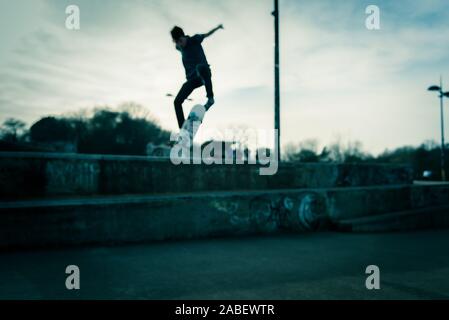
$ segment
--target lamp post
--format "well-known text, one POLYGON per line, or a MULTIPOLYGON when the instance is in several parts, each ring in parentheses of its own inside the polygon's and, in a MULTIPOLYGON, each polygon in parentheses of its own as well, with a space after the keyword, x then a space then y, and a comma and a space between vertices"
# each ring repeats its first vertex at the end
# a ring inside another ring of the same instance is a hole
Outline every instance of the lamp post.
POLYGON ((449 99, 449 92, 444 92, 443 87, 442 81, 442 77, 440 77, 440 86, 433 85, 428 88, 428 91, 435 91, 439 93, 440 102, 440 106, 441 128, 441 177, 442 181, 446 181, 445 162, 445 149, 444 128, 444 118, 443 101, 444 97, 448 97, 449 99))
POLYGON ((274 111, 275 119, 274 123, 275 127, 275 133, 277 131, 277 135, 275 134, 275 150, 277 153, 277 158, 279 162, 281 161, 280 142, 280 85, 279 48, 279 0, 274 0, 274 10, 271 14, 274 16, 275 38, 275 62, 274 60, 275 68, 275 96, 274 111))

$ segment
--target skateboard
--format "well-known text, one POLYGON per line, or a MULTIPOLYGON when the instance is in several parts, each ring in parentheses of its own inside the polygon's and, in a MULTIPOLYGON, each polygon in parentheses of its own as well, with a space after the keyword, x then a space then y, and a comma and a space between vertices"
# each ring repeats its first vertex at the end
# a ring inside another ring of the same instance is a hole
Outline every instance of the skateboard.
POLYGON ((198 104, 193 107, 190 112, 188 117, 181 128, 180 133, 178 139, 178 143, 185 145, 192 146, 194 138, 205 116, 206 110, 204 106, 198 104))

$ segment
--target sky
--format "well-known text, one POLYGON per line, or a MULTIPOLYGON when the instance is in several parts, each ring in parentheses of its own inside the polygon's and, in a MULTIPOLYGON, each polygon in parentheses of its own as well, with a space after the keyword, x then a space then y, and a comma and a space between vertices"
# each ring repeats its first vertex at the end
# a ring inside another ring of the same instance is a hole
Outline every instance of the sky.
MULTIPOLYGON (((272 129, 274 120, 273 21, 271 0, 14 0, 0 0, 0 122, 11 117, 22 119, 29 125, 44 116, 57 116, 96 106, 117 106, 128 101, 143 105, 164 129, 178 130, 172 99, 166 93, 176 94, 185 80, 180 54, 174 48, 168 31, 175 25, 180 25, 188 34, 205 33, 222 22, 225 28, 204 41, 203 45, 212 69, 216 104, 207 115, 201 129, 205 132, 231 128, 272 129), (65 25, 67 5, 77 5, 80 9, 80 30, 68 30, 65 25)), ((281 145, 314 139, 322 146, 337 141, 361 141, 364 151, 375 154, 404 145, 418 145, 427 140, 440 140, 440 115, 437 94, 426 91, 427 87, 438 83, 441 74, 449 92, 449 2, 445 0, 346 0, 337 2, 329 0, 280 0, 281 34, 281 145), (367 5, 377 5, 380 10, 380 30, 368 30, 365 25, 367 5)), ((191 94, 194 101, 183 104, 186 115, 194 104, 206 102, 204 87, 191 94)), ((449 130, 449 111, 446 107, 446 136, 449 130)))

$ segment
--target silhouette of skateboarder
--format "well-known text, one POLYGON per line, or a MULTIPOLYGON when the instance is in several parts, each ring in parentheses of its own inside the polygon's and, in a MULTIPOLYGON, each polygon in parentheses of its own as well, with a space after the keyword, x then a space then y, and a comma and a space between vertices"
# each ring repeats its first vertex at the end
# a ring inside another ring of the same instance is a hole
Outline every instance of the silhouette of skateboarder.
POLYGON ((182 128, 185 121, 184 113, 182 107, 183 102, 185 101, 194 90, 204 85, 206 90, 208 100, 204 107, 206 111, 210 109, 215 102, 213 92, 210 67, 207 61, 203 48, 201 44, 203 40, 213 34, 218 30, 223 29, 223 25, 220 25, 205 34, 196 34, 193 36, 187 36, 181 28, 176 26, 171 30, 171 34, 173 41, 176 45, 176 49, 180 51, 182 55, 182 59, 185 70, 187 80, 181 88, 174 101, 174 105, 178 123, 180 129, 182 128))

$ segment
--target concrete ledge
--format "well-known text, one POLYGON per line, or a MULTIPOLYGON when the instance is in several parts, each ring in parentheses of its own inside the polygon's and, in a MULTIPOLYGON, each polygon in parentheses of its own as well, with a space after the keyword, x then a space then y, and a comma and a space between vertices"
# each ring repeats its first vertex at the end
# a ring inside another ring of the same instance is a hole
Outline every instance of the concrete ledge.
POLYGON ((4 202, 0 204, 0 248, 25 248, 37 246, 60 246, 99 243, 118 243, 189 239, 206 237, 244 235, 287 231, 302 232, 328 230, 343 220, 425 208, 420 206, 449 205, 449 197, 444 198, 443 194, 449 194, 449 186, 437 186, 434 191, 442 197, 435 197, 423 186, 388 186, 386 187, 358 187, 323 189, 304 189, 242 192, 218 192, 155 196, 131 196, 70 199, 4 202))
POLYGON ((363 218, 349 220, 345 220, 338 222, 337 227, 339 231, 354 232, 382 232, 405 231, 411 231, 425 229, 437 229, 449 227, 449 205, 444 206, 430 207, 399 212, 395 212, 363 218))
POLYGON ((117 156, 41 153, 14 153, 2 152, 0 156, 0 199, 15 199, 27 197, 51 197, 59 195, 92 195, 137 194, 141 193, 152 194, 163 194, 187 192, 278 189, 323 188, 400 184, 412 184, 412 170, 405 166, 379 165, 323 164, 280 165, 277 174, 273 176, 261 176, 259 173, 260 165, 174 165, 167 159, 131 156, 117 156))
POLYGON ((333 221, 337 221, 377 215, 387 213, 439 206, 449 204, 449 185, 435 184, 437 185, 429 185, 421 186, 417 185, 411 186, 385 186, 381 188, 358 188, 353 189, 349 192, 342 192, 342 190, 330 190, 328 193, 328 201, 329 205, 328 210, 329 215, 333 221))

